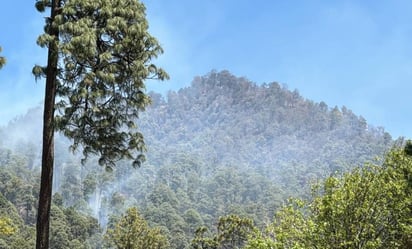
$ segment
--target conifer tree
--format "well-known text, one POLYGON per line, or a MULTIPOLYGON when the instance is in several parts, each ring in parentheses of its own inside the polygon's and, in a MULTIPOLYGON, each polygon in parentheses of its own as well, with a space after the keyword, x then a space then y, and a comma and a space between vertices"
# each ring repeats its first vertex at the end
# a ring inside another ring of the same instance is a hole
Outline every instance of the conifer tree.
MULTIPOLYGON (((6 62, 6 59, 4 57, 0 56, 0 69, 3 67, 6 62)), ((0 51, 1 53, 2 49, 0 46, 0 51)))
POLYGON ((156 228, 150 228, 145 220, 140 215, 137 208, 132 207, 127 210, 125 214, 113 227, 108 229, 106 235, 105 235, 107 243, 111 246, 113 246, 109 248, 124 249, 161 249, 168 248, 169 244, 165 236, 161 234, 160 229, 156 228))
POLYGON ((144 5, 136 0, 36 0, 37 11, 44 12, 47 8, 51 9, 50 17, 46 19, 45 32, 37 40, 38 45, 48 49, 48 60, 46 66, 36 66, 32 69, 36 79, 46 78, 43 126, 43 143, 41 185, 38 212, 36 249, 48 248, 49 225, 53 172, 54 150, 54 130, 60 131, 73 141, 72 150, 82 149, 84 159, 93 154, 99 156, 99 164, 111 170, 117 160, 132 159, 134 167, 138 167, 143 160, 144 144, 143 137, 135 123, 141 111, 151 102, 145 91, 145 79, 166 79, 168 74, 150 62, 163 52, 157 40, 149 34, 144 5))

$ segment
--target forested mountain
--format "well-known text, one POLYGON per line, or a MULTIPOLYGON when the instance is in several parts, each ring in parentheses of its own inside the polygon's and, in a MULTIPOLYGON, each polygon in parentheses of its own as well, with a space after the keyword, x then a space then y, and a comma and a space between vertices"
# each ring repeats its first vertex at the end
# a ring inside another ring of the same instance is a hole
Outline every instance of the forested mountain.
MULTIPOLYGON (((149 151, 172 155, 178 152, 196 155, 215 166, 226 165, 246 165, 274 179, 277 184, 287 184, 290 179, 283 179, 294 172, 300 176, 303 184, 311 177, 326 176, 333 172, 341 170, 348 165, 353 166, 381 154, 392 142, 391 136, 382 129, 368 125, 363 117, 357 116, 345 107, 340 108, 336 107, 330 108, 323 102, 319 103, 304 99, 297 90, 291 91, 277 83, 264 84, 259 86, 243 78, 237 78, 226 71, 221 72, 212 72, 205 76, 195 78, 191 86, 176 92, 169 92, 165 101, 158 95, 153 96, 154 104, 141 121, 141 126, 149 145, 149 151)), ((156 160, 165 157, 149 152, 148 156, 156 160)))
MULTIPOLYGON (((91 158, 81 165, 82 155, 69 153, 70 141, 58 136, 56 143, 56 160, 55 165, 53 223, 61 232, 52 233, 52 241, 62 241, 57 248, 104 248, 103 234, 107 226, 111 228, 128 207, 135 206, 150 226, 157 226, 168 239, 171 248, 188 248, 198 227, 205 226, 213 231, 220 216, 238 215, 252 220, 259 228, 271 222, 275 212, 289 196, 309 198, 310 185, 318 180, 345 172, 383 155, 393 144, 391 136, 381 128, 374 127, 345 107, 328 107, 326 103, 316 103, 301 96, 297 90, 291 91, 275 82, 261 85, 256 84, 244 78, 239 78, 226 71, 218 72, 213 71, 204 76, 195 78, 190 86, 177 91, 171 91, 165 96, 155 93, 151 93, 153 103, 136 122, 144 135, 147 147, 146 161, 141 168, 134 169, 128 161, 119 162, 112 172, 98 166, 97 159, 91 158)), ((0 212, 1 216, 9 217, 20 232, 6 239, 0 236, 0 241, 6 245, 32 241, 33 227, 36 213, 35 206, 38 193, 41 123, 41 108, 34 108, 22 117, 18 117, 0 130, 0 210, 14 210, 8 213, 0 212)))

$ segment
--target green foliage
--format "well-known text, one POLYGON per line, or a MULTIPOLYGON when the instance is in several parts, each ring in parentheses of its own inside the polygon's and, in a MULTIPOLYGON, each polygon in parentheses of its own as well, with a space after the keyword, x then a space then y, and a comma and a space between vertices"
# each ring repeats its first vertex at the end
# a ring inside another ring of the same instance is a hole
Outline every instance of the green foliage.
POLYGON ((412 140, 408 140, 406 143, 404 150, 407 155, 412 156, 412 140))
MULTIPOLYGON (((150 62, 163 52, 156 39, 149 34, 144 5, 138 1, 130 0, 115 1, 111 0, 70 0, 59 0, 58 6, 61 6, 53 20, 46 22, 45 33, 38 38, 37 43, 42 47, 50 47, 51 43, 56 43, 59 59, 57 79, 57 94, 59 101, 55 104, 59 114, 55 117, 55 128, 73 140, 73 152, 81 145, 86 159, 91 153, 100 155, 99 164, 109 167, 113 167, 115 162, 123 158, 134 159, 134 166, 139 166, 144 158, 140 153, 144 150, 144 143, 142 134, 138 131, 135 121, 141 111, 150 103, 150 99, 144 92, 146 79, 158 79, 163 80, 168 78, 167 73, 150 62), (58 38, 51 33, 51 29, 58 30, 58 38)), ((39 0, 35 3, 37 9, 42 12, 51 5, 50 1, 39 0)), ((44 77, 46 73, 45 67, 37 66, 32 70, 37 78, 44 77)))
MULTIPOLYGON (((35 200, 38 196, 39 173, 38 170, 28 169, 32 166, 22 155, 16 154, 0 149, 0 237, 0 248, 35 248, 35 231, 34 227, 36 212, 35 200)), ((61 194, 56 193, 53 198, 56 205, 52 209, 52 224, 50 240, 52 244, 53 248, 97 248, 101 247, 101 231, 96 219, 78 212, 73 208, 64 208, 61 194)))
POLYGON ((24 157, 14 154, 9 151, 8 152, 0 150, 0 154, 3 152, 8 159, 2 162, 2 170, 0 170, 0 192, 4 197, 8 201, 14 205, 21 215, 24 222, 28 224, 34 224, 35 216, 36 216, 35 205, 38 185, 38 177, 36 177, 35 173, 27 169, 27 161, 24 157))
POLYGON ((254 230, 253 220, 246 218, 241 218, 235 215, 230 215, 225 217, 220 217, 217 229, 218 229, 217 240, 221 248, 242 248, 247 239, 248 235, 254 230))
POLYGON ((23 223, 23 219, 19 215, 19 210, 0 193, 0 242, 0 248, 10 249, 19 248, 32 248, 34 245, 34 234, 32 229, 28 226, 23 223))
POLYGON ((410 248, 412 241, 411 233, 412 225, 411 217, 412 211, 412 186, 411 182, 412 170, 412 158, 403 151, 398 149, 389 153, 385 159, 382 166, 369 165, 356 169, 349 173, 344 174, 342 178, 332 177, 327 178, 322 187, 316 188, 313 199, 307 203, 297 200, 277 213, 274 223, 268 227, 266 233, 256 233, 256 237, 249 241, 247 248, 383 248, 410 248))
POLYGON ((60 207, 53 205, 51 211, 51 222, 50 245, 51 248, 62 249, 77 248, 82 249, 91 248, 91 242, 88 238, 92 238, 97 234, 101 232, 98 224, 96 220, 92 217, 83 215, 78 212, 73 208, 68 208, 60 207))
MULTIPOLYGON (((158 101, 140 117, 140 126, 145 136, 145 140, 151 150, 150 158, 152 164, 165 164, 162 160, 165 154, 170 155, 185 154, 199 159, 211 167, 205 174, 212 173, 218 169, 239 165, 244 168, 249 167, 248 172, 257 172, 274 181, 286 196, 295 196, 298 191, 302 195, 310 195, 309 185, 320 178, 324 178, 337 172, 346 172, 352 168, 383 154, 393 144, 390 135, 381 128, 366 125, 365 119, 356 115, 345 107, 328 107, 324 102, 318 103, 305 99, 296 91, 291 91, 275 82, 258 85, 244 78, 236 77, 227 71, 212 71, 206 75, 195 78, 190 86, 178 91, 170 91, 165 99, 153 93, 153 100, 158 101)), ((178 178, 178 173, 172 176, 178 178)))
POLYGON ((51 221, 50 242, 50 246, 51 248, 62 249, 69 249, 70 247, 69 228, 66 221, 65 216, 62 210, 56 206, 52 206, 51 209, 51 221))
POLYGON ((13 226, 12 221, 10 218, 6 217, 0 217, 0 236, 6 235, 9 236, 15 233, 16 232, 16 228, 13 226))
POLYGON ((305 203, 298 199, 290 199, 288 204, 276 213, 274 224, 268 226, 264 232, 258 231, 253 239, 249 240, 245 248, 251 249, 254 248, 292 248, 297 249, 312 248, 311 239, 312 239, 314 226, 313 221, 307 218, 302 209, 305 203))
MULTIPOLYGON (((6 62, 6 59, 4 57, 0 56, 0 69, 3 67, 6 62)), ((0 51, 1 53, 2 49, 0 46, 0 51)))
POLYGON ((143 152, 145 148, 143 137, 135 123, 140 113, 150 103, 150 99, 146 93, 144 81, 148 79, 158 79, 163 80, 169 76, 162 70, 150 62, 163 52, 156 39, 149 34, 144 5, 136 0, 37 0, 35 6, 42 13, 48 6, 51 10, 50 15, 46 20, 43 34, 38 37, 37 42, 39 46, 48 48, 47 66, 35 66, 32 71, 36 79, 46 77, 43 130, 42 170, 38 210, 36 248, 48 248, 51 201, 54 160, 54 130, 58 130, 73 141, 72 151, 82 148, 84 157, 83 164, 90 154, 101 156, 98 163, 110 171, 120 159, 132 159, 134 168, 140 166, 144 159, 143 152))
POLYGON ((208 230, 206 227, 199 227, 195 233, 195 237, 192 241, 191 248, 196 249, 217 249, 230 248, 237 249, 242 248, 244 244, 247 240, 249 234, 253 232, 255 228, 252 220, 247 218, 242 218, 238 216, 234 215, 228 215, 220 218, 217 227, 217 233, 212 236, 207 236, 208 230))
POLYGON ((70 207, 63 210, 68 225, 70 229, 70 235, 72 240, 76 240, 80 242, 80 243, 86 241, 95 234, 101 232, 98 224, 96 219, 90 216, 83 215, 77 211, 72 207, 70 207))
POLYGON ((161 234, 160 229, 156 228, 150 228, 147 224, 145 220, 141 217, 136 208, 129 208, 124 216, 115 224, 113 228, 108 229, 106 234, 106 238, 109 248, 124 249, 157 249, 168 248, 168 242, 165 236, 161 234))
POLYGON ((207 227, 201 226, 203 227, 200 227, 196 230, 194 239, 193 239, 191 244, 191 248, 196 249, 217 249, 218 245, 218 243, 215 238, 211 237, 206 234, 210 231, 208 231, 207 227))
POLYGON ((37 0, 35 4, 36 9, 40 12, 44 12, 46 9, 46 7, 51 7, 51 0, 37 0))
MULTIPOLYGON (((158 227, 169 242, 169 248, 189 248, 194 237, 200 237, 204 248, 218 246, 216 221, 231 214, 252 219, 257 228, 261 229, 271 222, 274 214, 288 196, 304 197, 307 205, 291 202, 289 208, 278 213, 275 224, 280 224, 254 236, 256 245, 248 248, 258 248, 266 243, 273 247, 281 242, 273 240, 273 228, 284 230, 283 240, 299 246, 309 238, 316 238, 315 220, 305 218, 309 216, 310 184, 327 176, 333 176, 340 181, 338 176, 375 157, 391 146, 392 140, 382 129, 368 126, 366 130, 364 121, 345 108, 330 108, 324 103, 315 103, 300 97, 297 91, 290 91, 276 83, 259 86, 243 78, 238 78, 227 72, 212 72, 205 76, 196 78, 191 86, 169 94, 168 99, 164 99, 158 94, 150 93, 153 104, 139 118, 139 124, 148 148, 146 165, 137 171, 130 167, 127 161, 119 161, 112 172, 104 172, 98 165, 99 158, 91 157, 83 166, 79 155, 68 153, 70 142, 57 134, 53 189, 57 193, 53 198, 61 217, 55 225, 62 228, 60 236, 68 248, 102 248, 102 235, 95 220, 87 215, 93 215, 104 229, 109 215, 122 215, 129 206, 137 206, 150 227, 158 227), (199 225, 208 231, 195 236, 199 225), (292 221, 299 227, 288 226, 292 221)), ((0 190, 15 209, 15 217, 8 216, 14 223, 26 225, 15 235, 21 240, 33 241, 32 227, 36 213, 36 207, 28 208, 38 195, 40 153, 35 145, 41 143, 41 139, 33 136, 41 127, 42 110, 34 109, 0 130, 2 145, 14 144, 13 150, 0 150, 0 177, 0 190), (19 139, 11 143, 14 134, 20 134, 19 139)), ((325 188, 318 188, 316 197, 322 196, 325 188)), ((33 248, 33 246, 20 246, 14 248, 33 248)))

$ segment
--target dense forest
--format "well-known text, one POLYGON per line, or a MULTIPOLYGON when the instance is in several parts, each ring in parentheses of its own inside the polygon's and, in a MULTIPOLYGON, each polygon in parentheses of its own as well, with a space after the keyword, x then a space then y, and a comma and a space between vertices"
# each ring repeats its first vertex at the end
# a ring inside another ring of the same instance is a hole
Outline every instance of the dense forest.
MULTIPOLYGON (((369 236, 368 229, 377 229, 367 243, 363 241, 362 234, 358 236, 364 248, 407 248, 412 238, 403 235, 412 230, 410 222, 403 218, 410 216, 411 172, 411 159, 398 145, 405 145, 401 138, 396 141, 382 128, 369 125, 366 120, 345 107, 330 107, 324 102, 317 103, 301 96, 297 90, 291 90, 277 83, 257 84, 226 71, 214 72, 195 78, 190 86, 167 94, 150 93, 152 104, 136 121, 144 136, 147 149, 145 163, 139 168, 132 168, 129 161, 121 161, 114 167, 100 167, 97 158, 90 157, 85 161, 82 154, 69 152, 70 141, 57 133, 54 187, 50 244, 52 248, 130 248, 121 244, 130 240, 144 248, 356 248, 361 244, 344 244, 353 238, 349 232, 341 231, 329 218, 340 220, 345 213, 326 212, 340 206, 345 212, 356 209, 357 200, 341 196, 346 193, 360 193, 365 189, 377 190, 380 186, 391 195, 384 196, 366 192, 363 199, 384 207, 377 217, 357 218, 367 224, 363 230, 369 236), (392 217, 387 225, 383 222, 393 210, 398 211, 399 217, 392 217), (369 227, 368 220, 381 224, 383 228, 369 227), (142 236, 127 237, 127 229, 142 236), (325 224, 330 221, 333 228, 315 224, 325 224), (395 187, 385 185, 391 179, 395 187), (388 205, 396 199, 397 205, 388 205), (292 221, 297 227, 289 227, 292 221)), ((40 108, 32 108, 26 115, 18 117, 0 130, 0 248, 33 248, 40 169, 41 120, 42 112, 40 108)), ((346 226, 355 220, 347 220, 346 226)))

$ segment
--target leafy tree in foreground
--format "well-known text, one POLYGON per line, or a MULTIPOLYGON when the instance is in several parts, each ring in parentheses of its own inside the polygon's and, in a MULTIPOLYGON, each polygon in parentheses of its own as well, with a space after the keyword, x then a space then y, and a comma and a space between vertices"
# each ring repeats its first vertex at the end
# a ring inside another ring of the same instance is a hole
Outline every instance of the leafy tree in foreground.
POLYGON ((247 248, 256 248, 260 249, 273 248, 356 248, 380 249, 389 248, 412 248, 412 156, 408 154, 408 146, 403 150, 395 150, 389 153, 385 159, 382 166, 369 165, 346 174, 341 178, 331 177, 326 180, 323 186, 310 202, 306 203, 297 199, 277 213, 274 223, 268 226, 266 233, 257 233, 253 239, 249 240, 247 248))
POLYGON ((140 113, 149 103, 150 99, 144 92, 146 79, 164 79, 169 76, 150 62, 163 52, 156 39, 148 33, 148 24, 145 17, 145 6, 137 0, 36 0, 36 7, 41 13, 47 8, 51 9, 50 17, 46 19, 45 32, 36 40, 39 46, 48 48, 48 58, 47 67, 35 66, 32 71, 36 78, 46 77, 43 129, 42 171, 37 226, 37 236, 36 249, 48 248, 49 221, 52 187, 54 152, 54 130, 60 131, 66 136, 73 139, 73 151, 81 146, 85 159, 92 153, 100 156, 99 163, 109 169, 114 166, 115 161, 125 158, 134 160, 133 166, 139 166, 144 158, 141 153, 144 149, 143 137, 134 122, 140 113), (59 112, 55 117, 54 109, 59 112))
POLYGON ((109 248, 124 249, 159 249, 168 248, 169 244, 165 236, 163 236, 158 228, 150 228, 145 220, 139 215, 137 208, 129 208, 124 216, 115 224, 113 228, 109 229, 106 234, 106 239, 109 245, 109 248))

